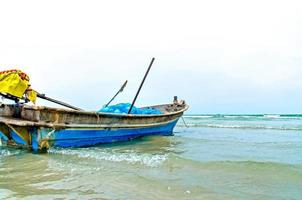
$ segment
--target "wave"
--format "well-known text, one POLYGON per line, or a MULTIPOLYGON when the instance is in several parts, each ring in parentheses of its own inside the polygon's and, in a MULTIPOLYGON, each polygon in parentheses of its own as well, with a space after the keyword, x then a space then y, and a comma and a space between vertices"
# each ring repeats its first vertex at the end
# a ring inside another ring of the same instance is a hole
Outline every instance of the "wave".
POLYGON ((207 115, 195 115, 197 116, 191 115, 185 115, 182 117, 187 118, 197 118, 195 119, 204 118, 212 118, 215 116, 207 115))
POLYGON ((183 163, 184 165, 191 166, 195 166, 199 168, 205 167, 209 167, 213 170, 213 167, 222 167, 225 169, 229 166, 231 169, 235 167, 248 167, 252 169, 255 169, 256 167, 267 168, 287 168, 289 167, 294 168, 298 168, 302 173, 302 165, 301 161, 289 162, 284 162, 283 160, 273 159, 269 160, 253 159, 244 159, 246 158, 238 159, 240 158, 234 159, 225 159, 201 160, 197 160, 193 158, 183 157, 185 156, 173 154, 168 162, 170 162, 175 163, 176 161, 179 163, 183 163))
POLYGON ((90 150, 85 148, 85 149, 81 148, 76 150, 74 149, 68 149, 52 148, 48 150, 48 153, 52 154, 56 154, 69 155, 76 156, 80 158, 88 158, 92 159, 109 161, 114 162, 125 162, 131 164, 140 164, 145 165, 151 167, 155 167, 160 165, 166 160, 168 155, 166 154, 163 155, 157 154, 156 155, 150 154, 131 152, 127 152, 119 153, 112 151, 108 151, 100 150, 96 148, 90 150))
POLYGON ((22 152, 22 150, 13 149, 13 150, 5 148, 1 148, 0 146, 0 159, 1 157, 5 157, 21 154, 22 152))
POLYGON ((185 118, 192 119, 226 119, 226 120, 230 119, 234 119, 247 120, 251 119, 260 120, 302 120, 302 115, 296 114, 271 114, 245 115, 229 115, 219 114, 215 114, 213 115, 186 115, 182 116, 185 118))
POLYGON ((281 116, 279 115, 265 115, 262 117, 267 118, 271 118, 276 119, 277 118, 281 118, 281 116))
MULTIPOLYGON (((262 129, 279 130, 286 130, 301 131, 302 129, 302 127, 277 127, 261 125, 235 125, 217 124, 193 124, 188 123, 186 124, 190 127, 210 128, 222 128, 239 129, 262 129)), ((180 123, 180 124, 177 125, 180 127, 185 127, 185 125, 180 123)))

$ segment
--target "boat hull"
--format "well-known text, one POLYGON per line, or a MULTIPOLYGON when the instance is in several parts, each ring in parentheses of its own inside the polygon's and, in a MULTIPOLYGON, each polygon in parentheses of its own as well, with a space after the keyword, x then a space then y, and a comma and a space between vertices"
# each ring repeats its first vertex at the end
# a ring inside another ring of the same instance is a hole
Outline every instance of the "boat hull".
POLYGON ((133 115, 102 113, 58 109, 42 107, 27 107, 29 106, 17 107, 7 105, 0 107, 0 139, 1 143, 11 146, 23 147, 31 149, 35 151, 44 151, 52 147, 85 147, 99 144, 131 140, 139 137, 151 135, 173 135, 173 130, 177 122, 184 112, 188 107, 184 104, 166 104, 168 105, 155 106, 165 114, 155 115, 133 115))
POLYGON ((67 129, 59 131, 54 132, 53 146, 58 147, 81 147, 90 146, 103 143, 108 143, 131 140, 139 137, 151 135, 173 135, 173 129, 177 123, 177 119, 176 121, 163 125, 152 127, 131 128, 127 128, 111 129, 112 130, 104 129, 67 129))
POLYGON ((35 151, 43 150, 47 150, 51 147, 60 147, 64 148, 71 147, 84 147, 91 146, 104 143, 110 143, 114 142, 127 141, 140 137, 152 135, 173 135, 173 129, 177 123, 178 119, 174 120, 174 121, 159 125, 151 126, 144 126, 132 128, 80 128, 76 127, 72 128, 57 130, 53 130, 52 128, 44 127, 25 127, 11 126, 5 127, 8 129, 9 135, 5 134, 1 130, 0 135, 0 139, 2 143, 22 147, 29 148, 35 151), (10 137, 14 144, 10 143, 10 137))

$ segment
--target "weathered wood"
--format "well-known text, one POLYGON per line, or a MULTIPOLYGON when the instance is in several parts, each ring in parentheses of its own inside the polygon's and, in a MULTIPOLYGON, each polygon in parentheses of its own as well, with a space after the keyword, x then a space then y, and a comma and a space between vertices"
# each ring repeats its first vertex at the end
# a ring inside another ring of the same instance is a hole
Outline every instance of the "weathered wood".
POLYGON ((73 110, 57 108, 52 108, 41 106, 30 106, 24 105, 19 108, 21 111, 20 118, 13 118, 15 105, 7 105, 0 107, 0 122, 12 122, 16 123, 19 121, 18 125, 41 126, 58 126, 62 127, 72 125, 77 125, 84 124, 86 128, 89 125, 104 125, 107 127, 116 125, 120 126, 127 125, 134 125, 139 124, 143 125, 155 123, 159 123, 171 120, 181 116, 184 111, 188 109, 188 106, 184 103, 179 104, 167 104, 147 107, 150 108, 155 108, 160 110, 164 114, 156 115, 145 115, 123 114, 105 113, 73 110))

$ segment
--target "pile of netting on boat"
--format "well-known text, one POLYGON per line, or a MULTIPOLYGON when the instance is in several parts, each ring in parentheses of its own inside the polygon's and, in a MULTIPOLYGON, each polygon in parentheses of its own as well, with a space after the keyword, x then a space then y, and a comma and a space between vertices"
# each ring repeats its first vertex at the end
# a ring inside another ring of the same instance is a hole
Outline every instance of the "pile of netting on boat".
MULTIPOLYGON (((122 114, 127 114, 131 106, 131 104, 129 103, 120 103, 118 104, 109 106, 105 107, 104 107, 97 112, 113 113, 122 114)), ((143 115, 148 114, 163 114, 160 110, 153 108, 138 108, 134 106, 133 107, 131 111, 131 114, 139 114, 143 115)))

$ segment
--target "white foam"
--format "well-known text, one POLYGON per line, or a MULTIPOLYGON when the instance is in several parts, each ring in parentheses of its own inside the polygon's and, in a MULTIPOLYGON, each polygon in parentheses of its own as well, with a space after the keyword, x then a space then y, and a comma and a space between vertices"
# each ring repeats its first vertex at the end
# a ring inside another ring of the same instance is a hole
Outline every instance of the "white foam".
POLYGON ((6 199, 10 198, 14 199, 12 198, 15 193, 16 192, 13 192, 7 189, 1 189, 0 187, 0 199, 6 199))
POLYGON ((201 115, 197 116, 191 115, 182 116, 185 118, 211 118, 214 116, 206 115, 201 115))
POLYGON ((82 158, 90 158, 98 160, 104 160, 114 162, 126 162, 132 164, 142 164, 148 166, 155 167, 160 165, 167 159, 167 155, 155 155, 142 153, 132 152, 124 152, 122 153, 112 152, 93 150, 80 149, 76 150, 72 149, 57 149, 53 148, 48 150, 48 153, 50 153, 68 155, 73 155, 82 158))
POLYGON ((21 152, 22 151, 18 150, 11 151, 7 149, 0 149, 0 157, 4 157, 9 156, 20 154, 21 152))
MULTIPOLYGON (((270 126, 257 124, 253 125, 247 124, 192 124, 188 123, 187 125, 190 127, 210 128, 218 128, 243 129, 263 129, 280 130, 290 130, 297 131, 302 130, 302 126, 298 126, 294 127, 293 126, 289 127, 283 126, 270 126)), ((184 125, 183 124, 179 124, 178 127, 184 127, 184 125)))
POLYGON ((280 118, 280 115, 264 115, 264 118, 280 118))
POLYGON ((246 118, 244 119, 253 118, 258 118, 258 116, 254 116, 244 115, 226 115, 222 117, 227 118, 246 118))

